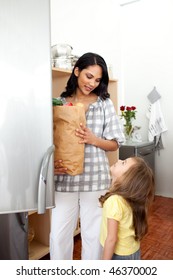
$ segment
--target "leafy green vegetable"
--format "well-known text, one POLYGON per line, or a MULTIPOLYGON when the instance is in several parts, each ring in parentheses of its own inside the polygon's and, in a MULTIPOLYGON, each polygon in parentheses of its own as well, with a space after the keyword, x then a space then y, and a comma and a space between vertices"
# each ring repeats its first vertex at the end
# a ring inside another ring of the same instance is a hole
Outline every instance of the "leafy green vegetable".
POLYGON ((52 98, 52 102, 53 106, 63 106, 63 103, 60 99, 56 98, 52 98))

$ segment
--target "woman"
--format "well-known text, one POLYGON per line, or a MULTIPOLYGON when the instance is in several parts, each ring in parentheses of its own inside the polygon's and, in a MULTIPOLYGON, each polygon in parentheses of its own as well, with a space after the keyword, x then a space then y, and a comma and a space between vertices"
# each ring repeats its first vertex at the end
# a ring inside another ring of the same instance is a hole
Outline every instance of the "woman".
POLYGON ((52 215, 50 241, 50 255, 51 259, 68 260, 72 259, 73 255, 73 237, 79 216, 80 216, 80 221, 82 244, 82 254, 81 259, 95 260, 100 259, 101 249, 99 241, 99 236, 101 217, 101 209, 98 204, 98 198, 104 193, 110 183, 110 176, 108 160, 106 155, 106 151, 116 151, 119 147, 120 143, 124 141, 124 135, 122 131, 112 102, 108 90, 108 84, 109 80, 107 66, 104 60, 100 55, 93 53, 86 53, 77 60, 66 86, 66 90, 61 95, 62 102, 70 102, 74 105, 77 103, 82 103, 85 109, 86 115, 86 127, 82 123, 80 129, 76 129, 75 133, 81 144, 85 143, 85 148, 84 171, 82 174, 73 176, 66 174, 66 168, 60 168, 61 160, 55 162, 55 186, 56 190, 55 197, 56 206, 52 211, 52 215))
POLYGON ((112 185, 109 191, 99 199, 103 208, 103 215, 102 219, 100 239, 103 249, 102 260, 140 260, 140 241, 147 232, 148 228, 147 217, 148 219, 148 210, 154 196, 154 180, 153 173, 151 169, 141 157, 134 157, 123 160, 125 161, 120 160, 111 167, 112 181, 112 185))

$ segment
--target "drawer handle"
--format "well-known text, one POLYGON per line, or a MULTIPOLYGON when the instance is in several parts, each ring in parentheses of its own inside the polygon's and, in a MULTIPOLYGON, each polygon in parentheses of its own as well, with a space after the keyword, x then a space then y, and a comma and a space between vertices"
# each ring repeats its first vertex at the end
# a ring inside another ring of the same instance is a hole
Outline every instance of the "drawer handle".
POLYGON ((145 156, 153 153, 155 151, 153 150, 149 150, 145 152, 139 152, 140 155, 145 156))

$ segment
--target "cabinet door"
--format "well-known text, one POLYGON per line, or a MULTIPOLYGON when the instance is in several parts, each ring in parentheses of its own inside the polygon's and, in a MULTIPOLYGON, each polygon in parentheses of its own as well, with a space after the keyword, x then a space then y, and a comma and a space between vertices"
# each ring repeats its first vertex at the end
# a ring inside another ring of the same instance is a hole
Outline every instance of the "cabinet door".
POLYGON ((143 147, 138 148, 137 151, 137 155, 143 157, 146 162, 148 163, 151 168, 152 168, 153 172, 155 172, 155 148, 154 144, 150 145, 147 145, 143 147))
POLYGON ((135 148, 132 146, 127 146, 129 147, 125 146, 121 146, 119 150, 119 158, 122 160, 124 160, 129 157, 135 156, 135 148))
POLYGON ((154 173, 155 169, 155 148, 154 143, 150 145, 151 144, 147 145, 148 144, 141 145, 139 142, 139 146, 134 143, 134 147, 133 145, 125 146, 122 145, 120 148, 119 154, 119 158, 122 160, 123 160, 129 157, 138 156, 142 157, 149 165, 152 169, 154 173))

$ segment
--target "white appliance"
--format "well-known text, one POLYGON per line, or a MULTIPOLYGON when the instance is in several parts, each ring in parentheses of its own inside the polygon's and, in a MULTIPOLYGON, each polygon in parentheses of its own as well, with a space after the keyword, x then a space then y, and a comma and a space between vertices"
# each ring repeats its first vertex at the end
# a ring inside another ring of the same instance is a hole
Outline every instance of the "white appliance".
POLYGON ((50 0, 0 0, 0 34, 1 38, 0 49, 0 153, 0 219, 1 226, 0 233, 0 241, 3 234, 3 222, 5 229, 7 219, 14 216, 15 220, 22 217, 22 225, 27 222, 27 215, 23 214, 31 210, 36 210, 40 214, 44 213, 46 208, 54 207, 53 154, 54 149, 53 142, 52 99, 51 54, 50 31, 50 0), (20 214, 16 216, 16 213, 22 213, 20 214))

